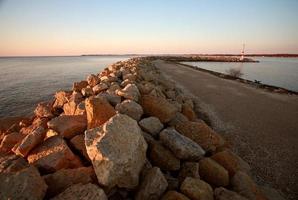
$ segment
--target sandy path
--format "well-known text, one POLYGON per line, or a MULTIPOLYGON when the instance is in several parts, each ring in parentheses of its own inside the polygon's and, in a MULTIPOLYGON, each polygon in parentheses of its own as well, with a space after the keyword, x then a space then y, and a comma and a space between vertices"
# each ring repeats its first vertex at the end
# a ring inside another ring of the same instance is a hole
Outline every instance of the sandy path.
POLYGON ((271 186, 280 189, 285 193, 288 199, 298 199, 298 101, 298 97, 271 93, 234 81, 222 79, 210 74, 192 69, 181 65, 169 63, 162 61, 154 61, 158 68, 176 81, 182 86, 186 88, 194 95, 199 98, 201 106, 209 115, 213 127, 219 132, 225 135, 234 145, 234 150, 251 165, 258 182, 262 184, 263 180, 271 186))

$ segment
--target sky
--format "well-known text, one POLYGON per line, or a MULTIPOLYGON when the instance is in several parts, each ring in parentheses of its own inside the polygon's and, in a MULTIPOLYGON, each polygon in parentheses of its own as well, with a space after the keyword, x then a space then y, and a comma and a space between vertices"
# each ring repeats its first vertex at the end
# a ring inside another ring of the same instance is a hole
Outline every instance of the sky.
POLYGON ((298 0, 183 0, 92 0, 0 0, 0 56, 38 56, 96 54, 118 54, 135 53, 144 54, 219 53, 240 53, 244 42, 246 46, 246 53, 298 53, 298 0))

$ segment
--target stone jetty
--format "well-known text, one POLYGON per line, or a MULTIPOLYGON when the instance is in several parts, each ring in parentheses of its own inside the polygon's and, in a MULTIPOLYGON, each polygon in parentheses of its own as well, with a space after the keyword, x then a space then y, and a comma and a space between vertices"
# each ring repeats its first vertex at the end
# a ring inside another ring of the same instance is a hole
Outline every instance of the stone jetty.
POLYGON ((108 199, 167 200, 240 200, 267 199, 261 192, 251 177, 250 168, 247 163, 229 149, 229 144, 221 135, 213 130, 199 117, 200 113, 195 112, 197 106, 193 99, 176 86, 174 81, 167 79, 151 62, 152 58, 133 58, 128 60, 115 63, 109 66, 99 73, 90 75, 84 80, 74 83, 71 91, 58 91, 55 95, 54 101, 38 104, 32 118, 23 120, 1 133, 0 142, 0 199, 30 199, 34 200, 51 199, 104 200, 108 199))

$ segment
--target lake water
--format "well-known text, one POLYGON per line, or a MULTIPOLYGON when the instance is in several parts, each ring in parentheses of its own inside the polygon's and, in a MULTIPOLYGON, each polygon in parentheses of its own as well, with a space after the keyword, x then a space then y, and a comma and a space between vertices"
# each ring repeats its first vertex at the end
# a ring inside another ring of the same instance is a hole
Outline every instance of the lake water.
POLYGON ((70 90, 72 87, 72 83, 78 81, 85 79, 88 75, 92 73, 96 74, 109 65, 115 62, 128 59, 130 57, 124 56, 80 56, 76 57, 34 57, 12 58, 0 58, 0 117, 13 116, 20 116, 30 114, 38 102, 49 100, 58 90, 70 90))
POLYGON ((288 58, 266 57, 254 57, 252 58, 261 62, 257 63, 238 63, 216 62, 183 62, 183 63, 194 66, 197 66, 201 68, 209 70, 227 74, 227 70, 233 68, 241 70, 243 74, 242 78, 253 81, 256 80, 260 81, 265 84, 276 86, 284 88, 298 92, 298 58, 288 58))

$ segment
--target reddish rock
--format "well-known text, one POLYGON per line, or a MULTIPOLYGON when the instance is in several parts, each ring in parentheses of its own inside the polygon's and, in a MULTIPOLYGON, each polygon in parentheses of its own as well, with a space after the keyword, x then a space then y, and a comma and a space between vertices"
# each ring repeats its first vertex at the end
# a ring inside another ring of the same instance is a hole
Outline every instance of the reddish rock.
POLYGON ((83 155, 86 160, 90 160, 89 156, 88 156, 85 144, 84 135, 85 134, 81 134, 79 135, 78 135, 74 137, 70 140, 70 144, 83 155))
POLYGON ((85 104, 87 117, 88 129, 89 129, 101 126, 103 124, 116 114, 115 110, 114 109, 104 97, 98 97, 94 98, 93 97, 86 99, 85 104))
POLYGON ((60 169, 67 168, 74 168, 82 166, 81 162, 78 157, 75 156, 69 148, 66 143, 61 137, 57 136, 53 136, 37 147, 31 151, 27 158, 29 162, 29 163, 34 165, 42 171, 49 173, 54 172, 60 169))
POLYGON ((95 177, 94 171, 92 167, 79 167, 81 168, 71 169, 62 169, 52 174, 47 175, 43 176, 45 182, 48 186, 47 195, 47 197, 52 197, 62 192, 69 187, 75 184, 81 183, 84 184, 90 183, 92 182, 94 177, 95 177))
POLYGON ((181 192, 191 199, 194 200, 213 200, 213 190, 211 186, 207 183, 197 178, 195 178, 187 177, 183 182, 180 187, 181 192))
POLYGON ((10 152, 13 147, 18 143, 21 142, 24 137, 26 137, 27 136, 18 132, 13 132, 11 133, 10 133, 4 136, 1 142, 0 147, 0 152, 5 153, 6 153, 10 152))
POLYGON ((46 118, 50 118, 54 117, 54 116, 51 110, 52 110, 52 105, 50 103, 46 102, 42 103, 39 103, 36 108, 34 112, 37 117, 41 118, 45 117, 46 118))
POLYGON ((162 195, 164 196, 160 199, 163 200, 190 200, 189 198, 182 194, 176 191, 168 191, 168 193, 167 191, 165 195, 162 195))
POLYGON ((25 137, 18 146, 14 152, 18 155, 20 155, 24 157, 26 157, 31 150, 38 145, 43 142, 44 139, 46 134, 46 130, 42 127, 39 127, 25 137))
POLYGON ((28 135, 29 134, 35 129, 38 127, 43 126, 41 127, 47 128, 47 122, 50 121, 46 118, 35 118, 30 126, 21 128, 20 133, 24 135, 28 135))
POLYGON ((29 167, 29 165, 27 161, 22 157, 12 154, 8 154, 8 155, 0 157, 0 174, 5 173, 13 173, 19 171, 28 167, 29 167))
POLYGON ((215 150, 215 148, 223 145, 224 141, 222 137, 215 132, 206 124, 202 121, 194 122, 187 121, 189 122, 186 122, 180 123, 176 125, 176 129, 182 134, 187 137, 191 139, 201 146, 206 150, 215 150))
POLYGON ((74 82, 73 85, 73 91, 80 92, 81 92, 82 89, 88 86, 88 82, 86 81, 83 81, 79 82, 74 82))
POLYGON ((218 187, 223 186, 228 186, 229 184, 229 176, 228 172, 225 168, 220 165, 215 161, 209 158, 205 158, 199 161, 199 173, 201 178, 210 184, 218 187))
POLYGON ((93 90, 89 87, 85 87, 87 88, 83 88, 81 91, 81 92, 84 97, 88 97, 93 95, 93 90))
POLYGON ((101 93, 100 92, 105 90, 108 89, 108 85, 105 83, 102 83, 95 85, 92 89, 94 93, 95 94, 101 93))
POLYGON ((188 120, 192 121, 196 121, 197 119, 196 113, 194 111, 191 106, 187 105, 188 104, 183 104, 182 107, 182 114, 186 116, 188 119, 188 120))
POLYGON ((143 95, 141 99, 141 104, 144 110, 144 113, 148 115, 157 117, 162 123, 166 123, 168 122, 175 117, 177 111, 175 107, 175 106, 168 102, 165 98, 149 95, 143 95))
POLYGON ((70 101, 65 104, 64 104, 63 108, 65 116, 66 115, 81 115, 85 114, 85 102, 83 101, 84 102, 80 102, 72 100, 70 101))
POLYGON ((153 135, 153 136, 157 136, 161 130, 162 130, 164 126, 163 125, 158 118, 154 117, 150 117, 142 119, 139 123, 140 127, 145 131, 153 135))
POLYGON ((56 92, 55 96, 55 100, 53 106, 55 108, 62 108, 64 104, 68 102, 71 96, 71 92, 65 91, 58 91, 60 92, 56 92))
POLYGON ((100 81, 99 77, 93 74, 92 74, 88 76, 87 79, 88 84, 92 87, 93 87, 99 83, 100 81))
POLYGON ((55 131, 51 129, 48 129, 46 132, 46 134, 44 140, 45 140, 51 137, 59 135, 60 134, 55 131))
POLYGON ((72 115, 74 116, 68 115, 62 115, 55 118, 54 118, 47 123, 48 127, 56 131, 65 138, 71 138, 75 136, 84 132, 87 126, 86 116, 82 115, 72 115))

